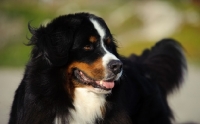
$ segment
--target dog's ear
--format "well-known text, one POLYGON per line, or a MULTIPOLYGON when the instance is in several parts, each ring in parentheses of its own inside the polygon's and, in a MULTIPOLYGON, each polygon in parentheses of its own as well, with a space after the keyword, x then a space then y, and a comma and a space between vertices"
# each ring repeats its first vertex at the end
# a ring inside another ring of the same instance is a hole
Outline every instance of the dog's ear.
POLYGON ((81 22, 77 19, 66 16, 61 16, 55 19, 45 27, 46 26, 41 26, 40 28, 36 29, 32 28, 29 23, 29 29, 32 35, 32 37, 29 44, 34 46, 32 52, 32 59, 36 59, 40 58, 52 65, 55 66, 61 66, 66 64, 68 60, 70 50, 73 44, 73 38, 75 31, 77 27, 80 23, 81 22))

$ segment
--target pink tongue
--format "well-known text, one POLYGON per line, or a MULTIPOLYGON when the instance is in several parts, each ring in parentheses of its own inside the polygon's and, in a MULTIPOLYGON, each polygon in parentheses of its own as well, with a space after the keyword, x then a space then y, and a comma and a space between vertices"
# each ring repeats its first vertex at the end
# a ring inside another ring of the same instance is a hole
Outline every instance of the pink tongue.
POLYGON ((108 89, 112 89, 114 86, 114 82, 110 82, 102 81, 96 81, 97 84, 98 82, 98 84, 103 86, 107 88, 108 89))

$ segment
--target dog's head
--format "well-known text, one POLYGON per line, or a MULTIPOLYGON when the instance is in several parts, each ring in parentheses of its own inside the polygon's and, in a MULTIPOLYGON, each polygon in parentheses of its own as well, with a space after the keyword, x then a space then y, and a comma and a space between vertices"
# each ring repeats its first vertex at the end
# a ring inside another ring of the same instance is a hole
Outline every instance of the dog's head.
POLYGON ((82 87, 86 88, 91 91, 97 93, 109 93, 114 86, 114 81, 118 80, 122 73, 122 65, 121 61, 117 58, 118 56, 116 49, 116 45, 112 36, 106 24, 103 19, 94 15, 86 13, 79 13, 75 14, 72 14, 59 17, 55 19, 45 27, 43 26, 36 30, 31 30, 33 36, 30 43, 35 45, 35 46, 32 52, 32 58, 42 57, 50 66, 55 67, 60 67, 65 68, 65 74, 67 78, 67 88, 70 89, 71 88, 82 87))

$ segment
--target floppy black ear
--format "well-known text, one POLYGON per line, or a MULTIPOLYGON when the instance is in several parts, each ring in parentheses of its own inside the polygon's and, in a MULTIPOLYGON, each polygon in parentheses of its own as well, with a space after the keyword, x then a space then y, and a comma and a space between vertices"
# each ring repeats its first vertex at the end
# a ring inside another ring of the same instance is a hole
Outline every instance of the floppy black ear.
POLYGON ((34 45, 34 47, 32 51, 32 59, 36 59, 41 58, 45 61, 54 66, 61 66, 66 64, 68 60, 69 56, 69 52, 71 47, 73 44, 73 38, 75 31, 77 27, 80 22, 74 18, 72 18, 69 16, 61 16, 55 19, 45 27, 46 26, 41 26, 40 28, 36 29, 32 28, 29 24, 29 29, 33 36, 32 37, 30 41, 29 45, 34 45))

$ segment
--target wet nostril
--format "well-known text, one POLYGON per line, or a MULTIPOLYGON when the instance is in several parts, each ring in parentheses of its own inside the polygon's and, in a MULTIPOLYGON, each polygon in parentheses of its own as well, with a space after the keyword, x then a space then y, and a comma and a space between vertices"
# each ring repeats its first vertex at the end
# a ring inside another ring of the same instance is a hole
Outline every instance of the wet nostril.
POLYGON ((118 60, 113 60, 109 62, 108 65, 109 69, 115 74, 119 74, 117 73, 121 72, 122 66, 122 62, 118 60))

